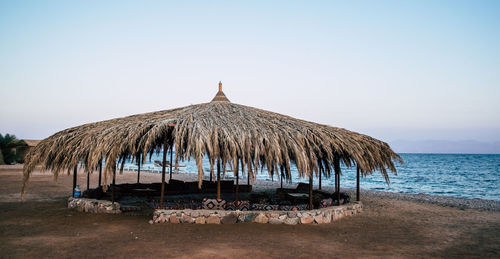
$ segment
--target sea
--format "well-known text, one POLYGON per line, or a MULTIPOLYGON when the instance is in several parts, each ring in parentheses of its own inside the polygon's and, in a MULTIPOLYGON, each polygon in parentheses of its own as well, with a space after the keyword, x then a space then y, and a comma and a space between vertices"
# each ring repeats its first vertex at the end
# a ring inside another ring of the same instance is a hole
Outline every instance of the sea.
MULTIPOLYGON (((414 194, 418 193, 466 198, 475 198, 500 201, 500 154, 414 154, 404 153, 399 155, 404 159, 404 164, 396 164, 397 176, 389 171, 390 183, 387 183, 381 173, 376 171, 370 175, 361 178, 360 187, 362 189, 414 194)), ((341 187, 346 188, 355 188, 356 182, 356 169, 342 166, 341 187)), ((154 164, 154 160, 161 160, 160 155, 154 154, 145 164, 141 165, 141 169, 157 172, 161 171, 160 167, 154 164)), ((178 167, 179 172, 188 173, 197 173, 197 168, 194 160, 180 162, 186 167, 178 167)), ((273 180, 265 169, 258 172, 257 180, 280 181, 275 175, 273 180)), ((291 167, 293 183, 303 182, 308 183, 309 179, 299 178, 297 168, 291 167)), ((322 186, 334 186, 334 179, 322 178, 322 186)), ((125 165, 125 169, 136 170, 137 166, 129 161, 125 165)), ((204 159, 204 168, 207 175, 210 167, 208 159, 204 159)), ((225 179, 234 177, 231 172, 226 172, 225 179)), ((245 183, 246 177, 240 177, 240 182, 245 183)), ((318 179, 314 178, 314 184, 318 184, 318 179)))

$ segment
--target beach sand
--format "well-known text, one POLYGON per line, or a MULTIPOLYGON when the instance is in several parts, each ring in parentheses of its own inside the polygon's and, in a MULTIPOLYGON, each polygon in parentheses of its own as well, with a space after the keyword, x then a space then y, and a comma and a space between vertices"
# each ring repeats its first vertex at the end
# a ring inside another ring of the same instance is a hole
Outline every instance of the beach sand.
MULTIPOLYGON (((85 214, 66 208, 67 197, 71 194, 72 176, 62 175, 55 181, 51 174, 35 171, 31 178, 25 203, 20 201, 20 192, 22 180, 22 166, 1 166, 0 174, 0 257, 126 257, 133 258, 166 257, 189 258, 249 258, 290 257, 295 258, 376 257, 419 258, 446 257, 500 257, 500 215, 498 202, 418 195, 395 194, 362 190, 363 213, 353 217, 345 218, 332 224, 291 226, 248 223, 227 225, 149 224, 150 215, 115 215, 85 214)), ((117 183, 136 182, 136 172, 125 172, 117 177, 117 183)), ((280 182, 260 181, 254 187, 261 191, 278 187, 280 182)), ((143 172, 141 176, 142 182, 160 182, 161 175, 143 172)), ((195 179, 195 174, 174 174, 174 179, 195 179)), ((78 181, 85 190, 86 176, 80 173, 78 181)), ((97 173, 91 176, 91 188, 97 185, 97 173)), ((240 181, 246 184, 246 177, 240 181)))

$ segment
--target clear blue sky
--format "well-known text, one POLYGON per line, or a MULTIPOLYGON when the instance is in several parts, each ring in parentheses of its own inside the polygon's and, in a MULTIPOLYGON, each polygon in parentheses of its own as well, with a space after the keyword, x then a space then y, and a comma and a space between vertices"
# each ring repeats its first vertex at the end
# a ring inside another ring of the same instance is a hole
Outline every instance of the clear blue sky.
POLYGON ((258 107, 312 121, 338 126, 368 134, 389 142, 397 139, 420 140, 426 139, 499 141, 500 135, 500 1, 249 1, 244 3, 207 1, 186 3, 158 1, 7 1, 0 1, 0 133, 13 133, 22 138, 43 138, 68 127, 111 118, 210 101, 217 91, 217 81, 223 80, 225 93, 232 102, 258 107))

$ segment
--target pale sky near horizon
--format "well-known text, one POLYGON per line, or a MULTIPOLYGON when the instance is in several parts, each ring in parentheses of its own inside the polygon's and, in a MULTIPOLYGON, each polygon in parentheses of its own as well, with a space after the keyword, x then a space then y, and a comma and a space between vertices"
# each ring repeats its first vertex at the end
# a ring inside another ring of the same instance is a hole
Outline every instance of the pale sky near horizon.
POLYGON ((217 82, 222 79, 225 94, 233 102, 273 111, 316 122, 345 128, 374 136, 385 141, 426 139, 500 141, 500 1, 254 1, 242 3, 216 1, 181 3, 174 1, 0 1, 0 134, 11 133, 21 138, 41 139, 66 128, 96 121, 210 101, 217 91, 217 82))

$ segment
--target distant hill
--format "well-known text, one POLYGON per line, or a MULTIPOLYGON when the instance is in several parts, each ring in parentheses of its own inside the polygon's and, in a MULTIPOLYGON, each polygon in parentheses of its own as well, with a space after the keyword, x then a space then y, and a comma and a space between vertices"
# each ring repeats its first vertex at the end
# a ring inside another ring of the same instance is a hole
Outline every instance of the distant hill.
POLYGON ((399 140, 388 142, 393 150, 399 153, 459 153, 482 154, 500 154, 500 141, 492 142, 483 142, 472 140, 455 141, 437 140, 425 140, 419 141, 399 140))

